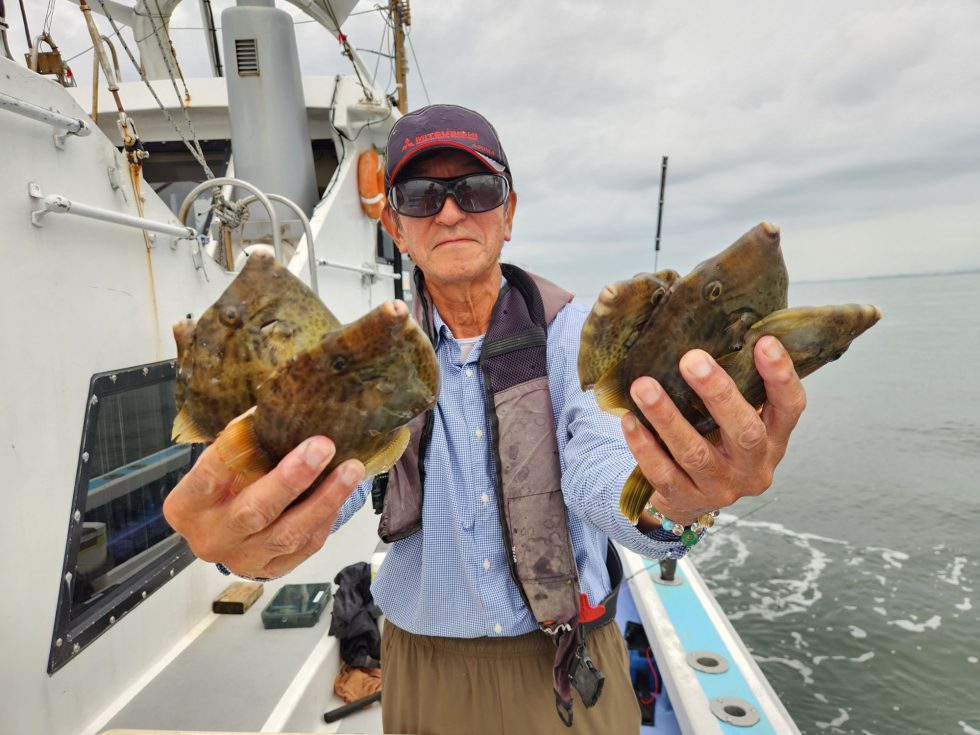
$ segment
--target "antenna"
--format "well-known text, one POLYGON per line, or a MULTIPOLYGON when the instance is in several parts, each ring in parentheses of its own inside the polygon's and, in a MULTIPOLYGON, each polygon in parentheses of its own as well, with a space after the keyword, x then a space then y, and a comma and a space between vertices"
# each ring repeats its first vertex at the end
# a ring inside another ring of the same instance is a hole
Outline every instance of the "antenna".
POLYGON ((668 161, 668 156, 662 156, 662 165, 659 200, 657 224, 655 244, 655 254, 654 271, 657 272, 657 267, 660 248, 662 218, 664 201, 666 177, 668 161))

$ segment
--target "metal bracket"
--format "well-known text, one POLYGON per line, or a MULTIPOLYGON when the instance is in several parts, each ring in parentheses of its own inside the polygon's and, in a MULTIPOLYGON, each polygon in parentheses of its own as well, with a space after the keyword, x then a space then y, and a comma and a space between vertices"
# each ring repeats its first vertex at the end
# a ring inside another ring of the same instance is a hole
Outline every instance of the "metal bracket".
POLYGON ((128 204, 128 198, 126 194, 126 188, 123 184, 122 174, 119 168, 115 166, 109 166, 107 169, 107 173, 110 186, 113 191, 121 192, 124 202, 128 204))
POLYGON ((191 246, 190 250, 195 269, 202 271, 206 281, 210 282, 207 272, 202 254, 211 239, 206 235, 198 235, 191 246))
MULTIPOLYGON (((51 212, 46 205, 44 195, 39 185, 35 182, 28 182, 28 193, 31 198, 35 200, 40 200, 40 206, 36 206, 32 208, 31 219, 33 225, 37 227, 43 227, 43 217, 51 212)), ((59 197, 56 204, 67 212, 70 208, 70 202, 59 197)))

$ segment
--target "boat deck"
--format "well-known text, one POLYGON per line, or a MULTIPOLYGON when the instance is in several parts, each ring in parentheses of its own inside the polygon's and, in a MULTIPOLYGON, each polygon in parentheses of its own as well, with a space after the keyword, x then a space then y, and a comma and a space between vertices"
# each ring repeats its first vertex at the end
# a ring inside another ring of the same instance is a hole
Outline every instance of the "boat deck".
MULTIPOLYGON (((339 665, 339 643, 328 634, 330 610, 313 627, 271 630, 262 627, 261 612, 276 590, 286 582, 331 580, 339 568, 364 558, 361 523, 374 524, 371 514, 361 514, 335 535, 328 565, 308 570, 302 580, 294 574, 267 584, 266 594, 243 615, 214 615, 205 629, 142 682, 135 682, 133 698, 105 724, 104 729, 126 731, 136 728, 154 728, 174 732, 299 732, 369 734, 382 733, 380 705, 374 705, 329 725, 322 722, 322 713, 344 703, 332 693, 333 677, 339 665)), ((622 551, 628 583, 621 590, 616 619, 622 631, 630 621, 641 624, 647 633, 662 685, 655 702, 654 726, 641 726, 641 735, 680 735, 684 733, 716 733, 746 735, 799 733, 691 564, 685 560, 676 567, 677 585, 655 584, 660 571, 657 563, 622 551), (756 723, 737 725, 712 712, 712 706, 718 702, 738 702, 759 716, 756 723), (726 671, 702 671, 691 665, 691 652, 709 653, 729 664, 726 671)), ((636 658, 637 669, 646 671, 649 665, 645 656, 636 658)))

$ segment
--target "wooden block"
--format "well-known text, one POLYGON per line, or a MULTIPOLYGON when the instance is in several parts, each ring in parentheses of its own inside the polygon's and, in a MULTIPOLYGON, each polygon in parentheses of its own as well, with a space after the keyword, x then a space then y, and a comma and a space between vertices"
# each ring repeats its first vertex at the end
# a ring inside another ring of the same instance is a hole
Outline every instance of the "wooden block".
POLYGON ((241 581, 231 584, 213 603, 212 608, 214 613, 233 614, 243 614, 262 594, 264 588, 262 583, 241 581))

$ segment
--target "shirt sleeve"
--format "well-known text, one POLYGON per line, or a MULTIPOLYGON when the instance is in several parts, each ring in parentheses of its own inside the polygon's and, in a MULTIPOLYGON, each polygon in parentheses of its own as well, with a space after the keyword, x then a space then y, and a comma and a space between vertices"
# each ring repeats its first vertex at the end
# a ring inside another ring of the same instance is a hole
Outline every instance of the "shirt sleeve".
POLYGON ((366 479, 359 484, 341 507, 340 511, 331 531, 331 533, 335 532, 347 522, 365 503, 371 492, 374 478, 371 477, 366 479))
POLYGON ((558 315, 549 329, 548 348, 549 382, 556 419, 556 425, 562 472, 562 488, 567 507, 587 524, 635 552, 650 558, 680 558, 689 550, 671 533, 656 529, 646 534, 638 530, 619 509, 619 500, 625 481, 637 464, 625 441, 619 419, 600 410, 591 391, 583 392, 580 386, 577 367, 581 328, 588 311, 583 305, 569 304, 558 315))

